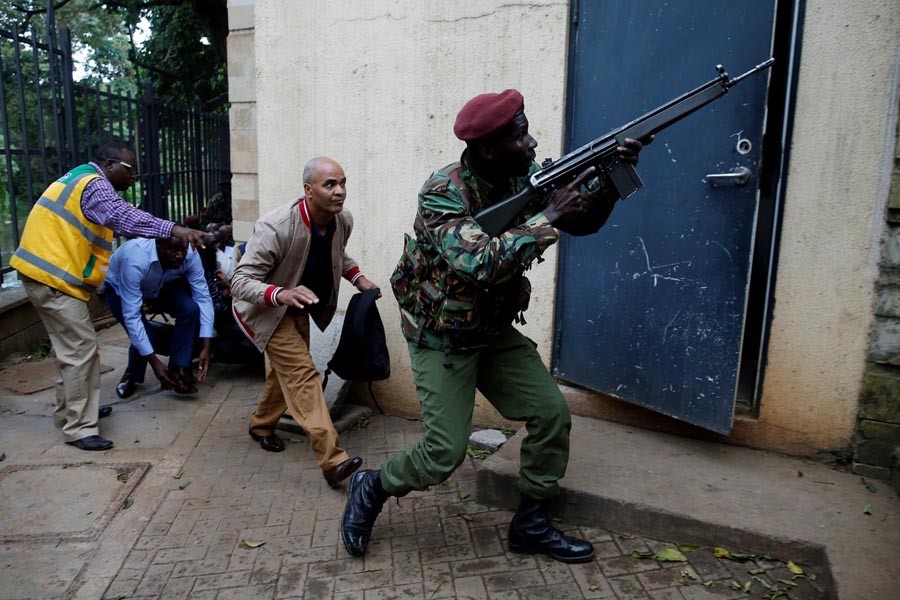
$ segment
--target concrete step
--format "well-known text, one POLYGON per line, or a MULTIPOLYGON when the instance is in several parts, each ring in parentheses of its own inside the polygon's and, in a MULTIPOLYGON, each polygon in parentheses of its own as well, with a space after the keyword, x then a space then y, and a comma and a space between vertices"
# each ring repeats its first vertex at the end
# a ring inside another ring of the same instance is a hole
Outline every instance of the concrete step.
MULTIPOLYGON (((332 411, 332 418, 336 431, 339 433, 365 425, 365 421, 372 413, 372 409, 364 406, 346 403, 336 413, 332 411)), ((285 431, 306 435, 303 430, 292 417, 288 410, 281 418, 276 428, 285 431)))
MULTIPOLYGON (((702 441, 581 417, 573 417, 570 460, 562 495, 554 507, 556 515, 570 523, 595 526, 681 543, 723 547, 744 552, 769 553, 781 559, 808 563, 831 572, 832 581, 825 587, 835 589, 840 600, 869 600, 897 598, 900 567, 900 501, 890 486, 872 480, 873 494, 859 477, 815 462, 757 450, 702 441)), ((526 432, 523 427, 504 447, 484 461, 477 474, 477 499, 484 504, 514 509, 518 499, 516 488, 521 444, 526 432)))

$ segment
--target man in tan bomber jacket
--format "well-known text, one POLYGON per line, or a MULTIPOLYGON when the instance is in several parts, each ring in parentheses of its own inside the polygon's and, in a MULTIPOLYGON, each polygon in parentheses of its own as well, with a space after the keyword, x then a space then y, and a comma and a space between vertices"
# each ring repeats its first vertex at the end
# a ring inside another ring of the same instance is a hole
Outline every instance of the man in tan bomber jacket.
POLYGON ((359 468, 363 459, 349 456, 341 447, 325 401, 320 378, 309 351, 310 317, 322 331, 328 326, 335 312, 341 276, 361 291, 378 287, 361 274, 355 261, 344 251, 353 227, 352 215, 343 209, 346 196, 346 178, 340 164, 328 158, 318 157, 308 162, 303 171, 304 197, 275 209, 259 219, 232 278, 233 310, 236 321, 245 334, 267 358, 266 382, 259 404, 250 419, 249 434, 266 451, 281 452, 285 444, 275 433, 276 424, 287 407, 307 434, 328 485, 336 486, 359 468))

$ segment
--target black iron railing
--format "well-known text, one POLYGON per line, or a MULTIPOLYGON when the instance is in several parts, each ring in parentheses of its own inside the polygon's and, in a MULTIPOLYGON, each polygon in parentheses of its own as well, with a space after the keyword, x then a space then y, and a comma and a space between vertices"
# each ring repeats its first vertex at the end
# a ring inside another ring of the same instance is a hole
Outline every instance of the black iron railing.
POLYGON ((230 180, 228 116, 204 111, 198 100, 193 106, 180 106, 155 98, 149 84, 140 86, 141 94, 117 91, 106 85, 90 86, 74 81, 70 33, 65 28, 56 30, 50 22, 43 41, 34 27, 25 32, 0 30, 0 202, 0 273, 9 272, 8 262, 17 245, 30 209, 42 191, 70 168, 91 160, 99 145, 117 138, 129 144, 137 155, 140 175, 135 186, 123 195, 128 201, 158 216, 178 221, 198 212, 223 180, 230 180))

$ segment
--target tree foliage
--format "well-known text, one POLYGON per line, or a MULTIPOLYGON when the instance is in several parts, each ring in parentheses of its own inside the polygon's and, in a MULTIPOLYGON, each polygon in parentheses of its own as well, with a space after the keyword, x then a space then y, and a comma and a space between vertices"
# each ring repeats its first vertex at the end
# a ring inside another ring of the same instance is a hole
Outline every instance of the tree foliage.
MULTIPOLYGON (((5 95, 3 121, 7 126, 0 130, 0 272, 6 267, 35 198, 72 160, 64 140, 75 141, 75 156, 81 159, 90 156, 98 143, 113 136, 135 143, 136 104, 99 99, 98 90, 135 96, 144 94, 143 82, 151 81, 156 99, 191 105, 199 97, 204 109, 224 111, 227 86, 225 71, 225 43, 227 36, 227 0, 132 0, 104 2, 100 0, 53 0, 56 28, 65 27, 70 33, 74 61, 80 65, 74 98, 74 136, 70 137, 60 121, 46 47, 33 51, 32 39, 44 44, 47 39, 47 0, 1 0, 0 5, 0 30, 19 33, 21 42, 0 36, 0 87, 5 95), (138 28, 149 25, 150 37, 140 43, 134 38, 138 28)), ((171 134, 166 134, 170 147, 174 142, 171 134)), ((161 117, 159 127, 170 126, 161 117)))
MULTIPOLYGON (((222 105, 226 96, 225 46, 227 37, 227 0, 126 0, 105 2, 98 0, 56 0, 54 13, 57 26, 67 26, 71 33, 74 54, 83 65, 85 83, 110 85, 114 90, 138 92, 138 81, 151 81, 157 96, 181 103, 192 103, 196 95, 209 109, 222 105), (135 32, 144 24, 149 24, 150 37, 140 44, 135 41, 135 32)), ((22 33, 34 26, 42 39, 46 34, 47 2, 43 0, 14 0, 0 4, 0 28, 11 32, 16 25, 22 33)))
POLYGON ((218 53, 218 43, 197 19, 192 3, 186 2, 179 5, 158 7, 146 13, 152 32, 167 32, 163 35, 153 34, 132 56, 133 63, 153 82, 155 91, 160 96, 189 104, 196 95, 207 107, 222 105, 227 95, 227 80, 224 57, 218 53))

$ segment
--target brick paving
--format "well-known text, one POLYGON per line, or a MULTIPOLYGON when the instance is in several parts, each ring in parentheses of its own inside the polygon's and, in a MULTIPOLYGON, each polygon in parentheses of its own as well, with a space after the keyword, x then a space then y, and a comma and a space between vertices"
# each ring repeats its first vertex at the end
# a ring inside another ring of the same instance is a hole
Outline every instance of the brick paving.
MULTIPOLYGON (((345 488, 331 489, 326 485, 305 437, 285 433, 288 449, 279 454, 265 452, 246 435, 247 421, 259 390, 258 382, 237 380, 162 500, 131 549, 102 598, 283 599, 385 600, 394 599, 523 599, 604 598, 624 600, 717 600, 773 597, 773 587, 785 588, 792 575, 781 561, 740 562, 713 558, 710 548, 687 553, 688 562, 671 563, 633 557, 632 553, 654 552, 677 544, 558 522, 560 528, 591 540, 597 549, 594 562, 568 566, 539 556, 514 555, 505 551, 506 528, 512 513, 476 504, 472 499, 478 461, 467 460, 447 482, 430 490, 388 502, 377 523, 367 557, 358 560, 347 555, 339 539, 339 519, 345 502, 345 488), (750 582, 749 594, 742 590, 750 582)), ((378 467, 387 457, 414 442, 421 435, 421 423, 382 416, 371 418, 366 426, 342 435, 341 441, 350 454, 363 456, 367 468, 378 467)), ((818 583, 799 578, 785 599, 812 600, 825 597, 818 583)))

